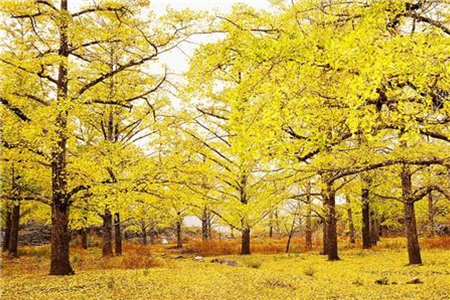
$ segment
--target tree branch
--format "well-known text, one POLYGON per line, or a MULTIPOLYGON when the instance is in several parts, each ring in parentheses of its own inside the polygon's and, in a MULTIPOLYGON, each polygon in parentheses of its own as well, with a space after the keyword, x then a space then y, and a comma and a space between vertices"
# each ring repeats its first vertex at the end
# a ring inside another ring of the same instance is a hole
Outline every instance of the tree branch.
POLYGON ((0 98, 1 104, 5 105, 7 108, 23 121, 26 122, 30 122, 31 120, 21 109, 14 105, 10 103, 7 99, 0 96, 0 98))

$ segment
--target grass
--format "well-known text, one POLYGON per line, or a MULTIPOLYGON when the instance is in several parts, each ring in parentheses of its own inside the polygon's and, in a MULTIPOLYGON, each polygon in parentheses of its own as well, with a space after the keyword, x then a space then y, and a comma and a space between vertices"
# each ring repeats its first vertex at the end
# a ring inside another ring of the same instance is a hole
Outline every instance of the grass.
POLYGON ((401 244, 390 250, 382 245, 396 245, 395 241, 386 239, 375 250, 346 249, 340 252, 341 261, 329 262, 316 252, 289 254, 255 254, 250 256, 228 255, 222 258, 237 261, 238 267, 210 263, 211 258, 206 258, 206 263, 196 263, 190 258, 197 254, 183 254, 184 259, 174 259, 180 253, 161 246, 144 247, 132 244, 124 244, 124 256, 102 260, 100 249, 94 248, 87 251, 78 248, 72 249, 72 261, 77 275, 65 277, 48 276, 48 247, 44 246, 23 249, 21 259, 2 259, 1 299, 115 299, 216 299, 220 300, 243 299, 442 299, 450 299, 450 252, 438 242, 439 247, 431 249, 424 244, 423 256, 424 266, 407 266, 407 253, 401 244), (413 277, 419 277, 423 284, 404 284, 413 277), (388 284, 375 283, 381 279, 388 284))

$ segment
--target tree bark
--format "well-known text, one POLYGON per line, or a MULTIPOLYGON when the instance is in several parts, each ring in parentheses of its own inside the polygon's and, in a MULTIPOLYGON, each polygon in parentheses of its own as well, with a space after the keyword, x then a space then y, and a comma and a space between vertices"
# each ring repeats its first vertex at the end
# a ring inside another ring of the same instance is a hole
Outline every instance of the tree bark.
POLYGON ((361 189, 362 203, 362 245, 363 249, 370 249, 371 247, 370 230, 370 215, 369 194, 369 188, 363 186, 362 191, 361 189))
POLYGON ((11 256, 16 257, 18 257, 18 239, 20 220, 20 202, 14 204, 11 216, 11 225, 9 242, 8 247, 8 252, 11 256))
POLYGON ((379 233, 376 219, 375 214, 372 209, 371 213, 370 224, 370 233, 371 237, 370 240, 372 246, 376 246, 379 238, 378 237, 379 233))
MULTIPOLYGON (((58 114, 55 124, 57 138, 55 147, 52 152, 52 159, 51 163, 52 171, 52 227, 50 275, 73 275, 74 272, 70 264, 69 255, 69 246, 71 235, 68 227, 69 219, 69 212, 70 200, 67 194, 67 187, 66 172, 67 166, 66 162, 67 142, 66 130, 67 126, 68 111, 64 109, 58 114)), ((66 61, 69 55, 68 28, 66 17, 62 19, 59 32, 60 42, 58 53, 59 56, 65 58, 59 65, 57 84, 57 97, 59 103, 65 103, 68 95, 68 71, 66 61)), ((60 10, 63 15, 68 13, 68 0, 61 0, 60 10)))
POLYGON ((327 206, 327 243, 328 248, 327 250, 328 260, 331 261, 339 260, 338 252, 337 231, 336 206, 335 208, 335 192, 333 188, 333 183, 327 181, 324 195, 326 200, 325 202, 327 206))
POLYGON ((270 213, 269 223, 270 221, 269 228, 269 238, 273 238, 273 224, 274 214, 272 210, 270 213))
POLYGON ((422 264, 422 262, 419 243, 417 229, 416 219, 415 215, 414 202, 412 198, 412 176, 410 171, 409 166, 403 164, 400 176, 402 184, 402 197, 404 204, 404 213, 405 225, 407 241, 409 264, 422 264))
POLYGON ((142 221, 141 226, 142 239, 142 243, 143 245, 147 245, 147 231, 145 221, 142 221))
POLYGON ((114 229, 115 237, 115 255, 118 256, 122 255, 122 239, 121 230, 120 215, 119 213, 115 213, 114 217, 115 219, 114 229))
POLYGON ((75 274, 70 264, 69 255, 69 245, 71 237, 68 224, 69 224, 69 208, 63 204, 57 204, 62 200, 54 200, 52 206, 52 232, 51 239, 51 260, 50 275, 71 275, 75 274))
POLYGON ((312 230, 311 211, 311 205, 309 202, 307 205, 306 217, 305 226, 305 242, 306 250, 312 250, 312 230))
POLYGON ((4 234, 3 242, 2 247, 2 251, 5 252, 8 250, 10 237, 11 231, 11 221, 12 213, 10 207, 6 207, 5 210, 7 210, 6 213, 5 227, 4 234))
POLYGON ((113 255, 112 242, 112 215, 109 209, 107 208, 106 207, 105 212, 105 213, 103 217, 103 239, 102 256, 104 257, 113 255))
POLYGON ((286 246, 285 253, 289 253, 290 246, 292 237, 294 232, 295 226, 295 216, 294 214, 293 220, 291 226, 291 228, 288 235, 288 238, 286 246))
POLYGON ((349 232, 350 242, 351 244, 355 244, 355 230, 354 226, 353 215, 351 207, 351 201, 347 194, 346 198, 347 206, 347 213, 349 225, 349 232))
POLYGON ((177 248, 182 248, 182 230, 181 226, 180 213, 178 213, 178 219, 176 223, 176 227, 177 243, 177 248))
POLYGON ((208 233, 208 219, 207 208, 205 207, 203 211, 202 218, 202 240, 207 242, 209 234, 208 233))
POLYGON ((428 237, 432 238, 435 234, 435 213, 434 202, 432 192, 430 192, 428 196, 428 222, 429 224, 428 237))
POLYGON ((155 244, 156 233, 154 229, 152 229, 149 231, 150 243, 151 244, 155 244))
POLYGON ((88 249, 88 230, 89 229, 83 228, 81 232, 81 245, 83 249, 88 249))
POLYGON ((249 255, 251 254, 250 245, 250 229, 248 228, 242 230, 241 245, 241 255, 249 255))
POLYGON ((213 224, 212 215, 210 211, 208 211, 207 216, 207 217, 208 239, 210 239, 211 240, 213 236, 212 235, 212 226, 213 224))
POLYGON ((311 218, 312 206, 311 196, 310 193, 311 191, 309 183, 308 183, 307 187, 306 206, 305 227, 305 242, 306 250, 308 251, 312 249, 312 222, 311 218))

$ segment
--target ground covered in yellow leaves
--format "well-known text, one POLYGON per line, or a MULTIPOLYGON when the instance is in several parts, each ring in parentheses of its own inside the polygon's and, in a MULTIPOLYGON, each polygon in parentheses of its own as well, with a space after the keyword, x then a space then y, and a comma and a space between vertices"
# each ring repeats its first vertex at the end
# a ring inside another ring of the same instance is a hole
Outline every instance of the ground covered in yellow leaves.
POLYGON ((325 257, 313 253, 288 255, 282 254, 220 257, 229 260, 234 260, 240 265, 236 267, 210 262, 212 257, 205 258, 205 262, 196 262, 188 255, 178 259, 173 255, 155 257, 152 267, 141 269, 110 269, 91 270, 87 267, 78 269, 75 276, 59 277, 46 275, 46 262, 34 271, 27 267, 27 256, 14 261, 2 261, 1 300, 15 299, 138 299, 291 299, 450 299, 450 252, 446 250, 423 250, 424 266, 406 266, 407 256, 405 249, 397 250, 367 251, 356 250, 341 251, 341 261, 327 262, 325 257), (414 277, 418 277, 424 283, 420 284, 405 284, 414 277))

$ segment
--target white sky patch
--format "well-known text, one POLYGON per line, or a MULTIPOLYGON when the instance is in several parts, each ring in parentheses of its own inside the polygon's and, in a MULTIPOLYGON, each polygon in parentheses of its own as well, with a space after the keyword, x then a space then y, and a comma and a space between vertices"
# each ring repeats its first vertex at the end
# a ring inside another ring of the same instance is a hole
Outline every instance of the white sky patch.
MULTIPOLYGON (((217 11, 222 13, 226 13, 230 11, 233 5, 240 3, 246 4, 257 9, 270 9, 270 4, 268 0, 249 0, 245 1, 233 0, 221 0, 217 1, 209 0, 196 0, 192 1, 180 0, 156 0, 150 2, 150 9, 158 16, 162 16, 168 7, 178 10, 189 9, 197 11, 206 11, 210 12, 217 11)), ((196 47, 195 44, 189 43, 183 43, 180 47, 173 50, 160 56, 160 61, 168 67, 170 71, 176 74, 181 74, 188 70, 189 64, 189 59, 196 47)), ((84 6, 98 2, 98 0, 68 0, 69 6, 69 11, 74 12, 79 10, 84 6)), ((204 36, 191 37, 190 41, 197 43, 203 43, 208 41, 208 37, 204 36)))

